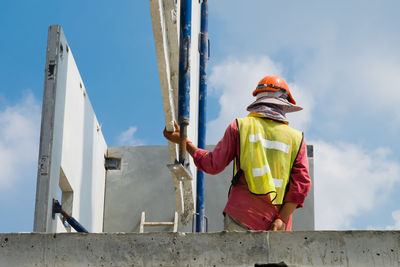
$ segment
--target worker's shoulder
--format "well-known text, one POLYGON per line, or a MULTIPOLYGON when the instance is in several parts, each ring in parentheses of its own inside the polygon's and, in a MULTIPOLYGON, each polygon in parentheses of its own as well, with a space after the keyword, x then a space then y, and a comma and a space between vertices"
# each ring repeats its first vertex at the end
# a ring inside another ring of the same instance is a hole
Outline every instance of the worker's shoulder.
POLYGON ((253 122, 251 121, 258 122, 263 122, 264 124, 268 124, 276 126, 288 127, 292 129, 286 122, 281 121, 272 119, 267 117, 259 116, 255 116, 251 115, 253 116, 241 117, 243 118, 238 118, 235 120, 240 121, 246 123, 253 122))
POLYGON ((239 125, 242 125, 238 127, 244 127, 249 126, 255 123, 263 127, 271 128, 269 127, 271 127, 280 132, 284 131, 288 133, 288 134, 292 133, 296 135, 303 135, 303 132, 289 126, 287 122, 280 121, 265 117, 255 116, 246 116, 248 117, 238 118, 236 120, 239 125))

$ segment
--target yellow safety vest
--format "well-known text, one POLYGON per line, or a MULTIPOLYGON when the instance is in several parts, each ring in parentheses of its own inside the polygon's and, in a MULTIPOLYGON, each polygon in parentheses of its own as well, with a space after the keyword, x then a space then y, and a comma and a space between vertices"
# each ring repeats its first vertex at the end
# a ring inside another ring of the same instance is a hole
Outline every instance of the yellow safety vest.
POLYGON ((237 119, 240 137, 240 169, 243 170, 249 191, 254 194, 261 195, 271 194, 271 199, 273 204, 278 205, 282 204, 285 193, 286 187, 289 182, 290 175, 293 164, 298 154, 303 138, 303 133, 294 129, 283 123, 266 118, 257 117, 250 115, 245 118, 241 118, 237 119))

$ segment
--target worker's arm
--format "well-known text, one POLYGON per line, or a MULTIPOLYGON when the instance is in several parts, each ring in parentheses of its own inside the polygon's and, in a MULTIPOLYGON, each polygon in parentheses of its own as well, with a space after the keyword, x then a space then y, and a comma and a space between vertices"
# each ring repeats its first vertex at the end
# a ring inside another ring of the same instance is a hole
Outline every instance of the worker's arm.
POLYGON ((270 230, 285 230, 286 224, 292 214, 296 208, 303 206, 303 202, 309 191, 311 186, 311 180, 309 174, 309 169, 306 146, 305 140, 304 139, 301 145, 300 150, 294 163, 290 177, 289 187, 288 191, 285 196, 284 203, 277 216, 271 225, 270 230))
POLYGON ((292 202, 298 204, 298 208, 302 207, 305 199, 311 187, 311 179, 309 175, 309 167, 307 153, 307 148, 305 140, 302 141, 301 147, 293 165, 288 186, 289 187, 285 195, 284 202, 292 202))
MULTIPOLYGON (((168 132, 165 127, 163 133, 165 138, 171 142, 178 144, 179 144, 180 140, 180 128, 176 121, 174 121, 175 131, 173 132, 168 132)), ((186 141, 186 148, 189 154, 193 157, 194 155, 194 153, 197 148, 191 141, 187 140, 186 141)))
MULTIPOLYGON (((174 121, 175 131, 173 132, 168 132, 165 127, 163 133, 165 138, 170 141, 174 143, 179 144, 180 140, 180 128, 176 121, 174 121)), ((186 141, 186 148, 188 153, 193 157, 194 155, 194 153, 197 148, 191 141, 187 140, 186 141)))
POLYGON ((299 204, 291 202, 286 202, 282 207, 279 212, 277 216, 271 225, 270 230, 275 231, 281 231, 285 230, 286 225, 290 217, 299 204))
POLYGON ((187 152, 193 157, 194 157, 194 154, 197 148, 192 142, 187 140, 186 145, 187 152))
MULTIPOLYGON (((188 153, 193 157, 196 167, 200 170, 205 172, 209 174, 216 174, 224 170, 227 165, 232 161, 236 154, 238 134, 235 119, 227 128, 223 137, 217 144, 212 152, 202 149, 198 148, 188 140, 186 141, 187 149, 188 153)), ((175 123, 175 132, 168 132, 164 129, 164 135, 170 142, 178 143, 180 136, 179 127, 177 123, 175 123)))

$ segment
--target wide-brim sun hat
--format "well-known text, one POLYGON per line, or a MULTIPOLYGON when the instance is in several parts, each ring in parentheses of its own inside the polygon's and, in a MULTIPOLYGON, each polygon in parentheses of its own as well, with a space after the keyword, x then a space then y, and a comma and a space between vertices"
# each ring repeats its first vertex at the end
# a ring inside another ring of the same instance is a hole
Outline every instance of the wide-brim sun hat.
POLYGON ((257 99, 246 108, 249 109, 257 106, 258 105, 268 104, 272 104, 280 106, 285 113, 297 112, 298 111, 303 110, 303 108, 297 105, 295 105, 291 103, 286 99, 278 97, 272 97, 270 93, 268 92, 264 92, 257 94, 257 99))

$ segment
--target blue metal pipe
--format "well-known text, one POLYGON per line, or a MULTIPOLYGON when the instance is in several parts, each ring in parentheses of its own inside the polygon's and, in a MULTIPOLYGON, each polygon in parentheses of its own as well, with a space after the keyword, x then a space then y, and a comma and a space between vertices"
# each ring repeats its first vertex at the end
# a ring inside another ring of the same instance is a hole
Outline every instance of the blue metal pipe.
MULTIPOLYGON (((206 130, 206 110, 207 88, 207 71, 208 49, 208 7, 207 0, 203 0, 201 7, 201 18, 200 41, 200 66, 199 70, 200 74, 199 85, 199 97, 198 130, 198 147, 203 149, 205 148, 206 130)), ((204 232, 205 210, 205 199, 204 194, 205 188, 204 173, 198 169, 197 174, 197 182, 196 217, 196 232, 204 232)))
POLYGON ((78 232, 84 233, 88 233, 88 231, 77 221, 72 217, 69 217, 65 219, 67 220, 67 221, 71 226, 72 227, 78 232))
POLYGON ((69 224, 78 232, 88 233, 88 231, 77 221, 71 216, 65 212, 62 208, 62 206, 59 202, 58 200, 53 199, 52 216, 54 220, 55 218, 55 214, 60 213, 69 224))
POLYGON ((185 159, 186 153, 186 147, 187 127, 189 123, 190 109, 190 55, 191 33, 191 24, 192 2, 191 0, 181 0, 180 11, 180 20, 179 65, 179 86, 178 109, 178 122, 180 126, 180 130, 181 138, 179 145, 179 162, 183 164, 185 159))

